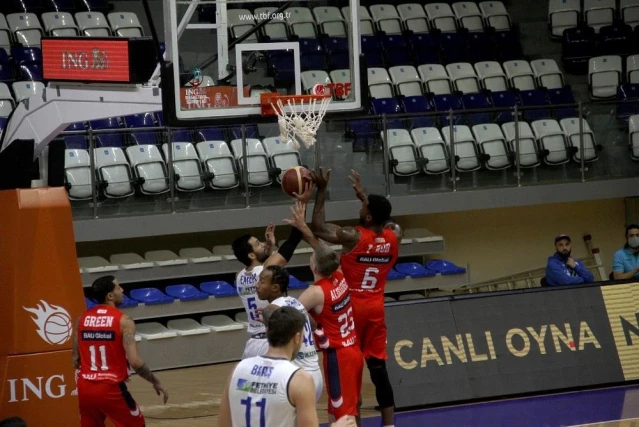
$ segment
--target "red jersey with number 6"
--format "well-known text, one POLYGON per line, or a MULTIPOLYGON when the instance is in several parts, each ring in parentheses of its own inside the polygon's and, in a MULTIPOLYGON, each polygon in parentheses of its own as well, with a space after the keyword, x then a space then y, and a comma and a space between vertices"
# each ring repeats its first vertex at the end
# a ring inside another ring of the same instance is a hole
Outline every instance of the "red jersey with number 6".
POLYGON ((321 326, 328 340, 329 344, 327 348, 338 349, 353 346, 357 340, 355 329, 353 310, 348 285, 342 273, 336 271, 330 278, 317 281, 314 286, 320 286, 324 294, 324 304, 321 313, 310 313, 317 323, 321 326))
POLYGON ((129 376, 125 349, 124 349, 120 323, 123 313, 116 308, 105 305, 99 305, 86 311, 80 318, 78 325, 78 346, 80 357, 80 378, 89 381, 108 383, 119 383, 126 380, 129 376))
POLYGON ((374 296, 378 296, 383 301, 384 292, 387 276, 397 259, 399 250, 397 237, 391 229, 384 229, 382 233, 378 234, 367 228, 358 225, 356 229, 360 232, 360 240, 350 252, 341 254, 341 267, 349 287, 354 298, 374 296))

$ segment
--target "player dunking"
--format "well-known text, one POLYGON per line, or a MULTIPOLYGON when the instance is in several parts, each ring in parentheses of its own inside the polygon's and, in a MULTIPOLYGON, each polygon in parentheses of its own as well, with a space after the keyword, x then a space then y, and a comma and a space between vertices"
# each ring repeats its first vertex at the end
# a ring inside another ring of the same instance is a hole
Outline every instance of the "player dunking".
POLYGON ((353 184, 356 195, 362 203, 360 211, 360 225, 356 227, 341 227, 334 224, 325 223, 325 195, 330 173, 329 169, 324 176, 321 169, 313 174, 313 181, 317 187, 316 201, 314 207, 312 223, 312 230, 316 237, 330 243, 342 245, 341 268, 349 288, 355 315, 355 325, 360 346, 376 391, 376 397, 381 413, 384 426, 394 426, 394 396, 386 366, 387 329, 385 324, 384 293, 387 275, 397 260, 399 248, 398 237, 401 232, 398 226, 391 221, 392 206, 386 198, 380 195, 366 195, 361 184, 360 176, 353 170, 349 178, 353 184))
MULTIPOLYGON (((308 319, 301 312, 291 307, 283 307, 272 313, 268 321, 267 336, 269 348, 265 355, 245 359, 237 365, 227 381, 223 392, 218 421, 220 427, 244 426, 249 427, 319 427, 314 395, 314 385, 310 374, 291 362, 300 350, 303 340, 304 326, 308 319)), ((331 427, 354 427, 354 419, 345 416, 331 427)))
POLYGON ((264 323, 267 324, 270 316, 273 312, 281 307, 287 306, 295 308, 305 316, 306 322, 304 326, 303 341, 302 345, 293 363, 302 368, 312 376, 315 386, 315 390, 316 402, 320 398, 323 388, 323 378, 315 345, 313 332, 316 325, 302 304, 295 298, 287 295, 287 291, 289 282, 289 274, 285 269, 279 266, 269 266, 264 268, 260 276, 257 287, 257 294, 260 299, 268 301, 270 305, 264 309, 263 314, 264 323))
POLYGON ((158 395, 163 394, 164 404, 168 399, 168 394, 159 381, 139 355, 135 338, 135 323, 131 318, 116 308, 123 301, 123 290, 114 276, 107 276, 97 279, 92 285, 92 290, 98 305, 81 315, 74 330, 73 345, 73 365, 78 372, 77 385, 81 423, 81 427, 104 427, 106 417, 118 427, 144 427, 145 420, 139 408, 127 389, 125 382, 129 377, 128 369, 130 365, 139 376, 150 382, 158 395))

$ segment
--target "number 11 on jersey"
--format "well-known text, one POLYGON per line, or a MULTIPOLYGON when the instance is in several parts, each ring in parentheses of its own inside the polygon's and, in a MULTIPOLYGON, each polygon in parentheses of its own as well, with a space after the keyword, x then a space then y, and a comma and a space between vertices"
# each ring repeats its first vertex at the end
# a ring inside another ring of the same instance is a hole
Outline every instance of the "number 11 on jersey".
POLYGON ((259 418, 259 426, 252 426, 251 421, 252 403, 252 399, 250 396, 240 401, 241 404, 246 406, 245 417, 246 427, 266 427, 265 416, 266 402, 266 398, 263 398, 255 402, 255 406, 259 409, 260 413, 259 418))

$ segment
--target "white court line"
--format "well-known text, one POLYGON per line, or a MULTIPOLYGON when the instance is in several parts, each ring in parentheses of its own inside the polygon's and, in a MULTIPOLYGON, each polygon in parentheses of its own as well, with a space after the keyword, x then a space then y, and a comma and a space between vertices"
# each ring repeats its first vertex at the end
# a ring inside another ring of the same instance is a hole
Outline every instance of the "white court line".
POLYGON ((623 422, 628 421, 638 421, 639 419, 639 418, 629 418, 627 419, 611 420, 598 422, 594 423, 584 424, 569 426, 567 427, 578 427, 597 426, 601 426, 602 424, 615 423, 623 422))
POLYGON ((204 407, 209 406, 219 405, 222 399, 215 399, 213 400, 208 400, 180 403, 162 405, 140 406, 141 412, 162 410, 177 408, 178 409, 188 409, 204 407))

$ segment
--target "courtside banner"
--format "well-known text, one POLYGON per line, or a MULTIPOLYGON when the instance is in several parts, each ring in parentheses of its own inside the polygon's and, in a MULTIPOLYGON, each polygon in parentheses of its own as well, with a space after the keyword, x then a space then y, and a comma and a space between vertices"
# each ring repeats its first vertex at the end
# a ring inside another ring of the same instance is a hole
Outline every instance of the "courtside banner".
POLYGON ((394 387, 397 407, 401 408, 450 402, 616 383, 639 378, 639 284, 554 289, 510 294, 485 294, 442 301, 398 303, 387 305, 389 372, 394 387))

